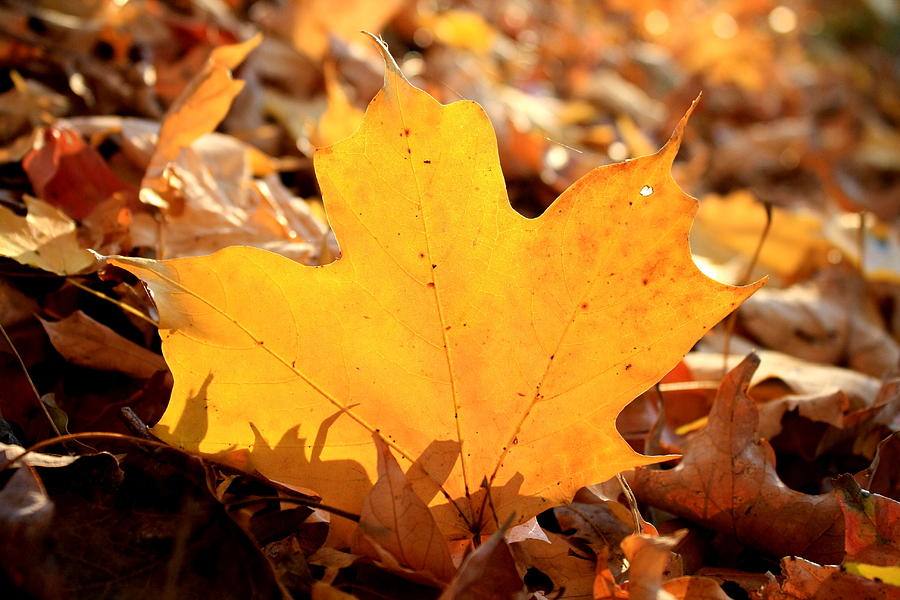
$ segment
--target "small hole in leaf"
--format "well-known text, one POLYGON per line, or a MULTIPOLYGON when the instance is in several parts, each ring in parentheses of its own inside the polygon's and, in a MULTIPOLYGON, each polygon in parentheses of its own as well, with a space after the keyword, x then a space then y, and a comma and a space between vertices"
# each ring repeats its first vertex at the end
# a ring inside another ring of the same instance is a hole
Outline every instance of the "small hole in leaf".
POLYGON ((642 187, 640 191, 640 195, 646 197, 654 193, 654 190, 652 186, 646 185, 642 187))

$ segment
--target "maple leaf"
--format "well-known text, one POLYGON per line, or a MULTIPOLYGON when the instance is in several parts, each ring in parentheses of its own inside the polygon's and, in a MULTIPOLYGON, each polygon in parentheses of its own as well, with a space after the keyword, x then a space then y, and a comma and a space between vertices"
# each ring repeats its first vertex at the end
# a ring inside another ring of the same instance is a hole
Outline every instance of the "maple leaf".
POLYGON ((800 555, 825 562, 838 562, 843 555, 843 526, 837 499, 833 494, 807 495, 790 489, 782 483, 775 470, 774 453, 767 442, 758 438, 759 415, 747 392, 748 385, 760 362, 758 355, 750 354, 723 379, 706 427, 687 440, 684 460, 676 467, 666 471, 637 469, 631 482, 636 495, 640 500, 734 537, 740 542, 777 556, 800 555))
POLYGON ((444 106, 406 81, 384 47, 387 68, 384 87, 369 105, 362 127, 353 137, 316 152, 315 167, 331 225, 341 245, 342 258, 328 265, 310 268, 265 251, 236 246, 208 256, 161 261, 116 257, 109 260, 146 280, 159 307, 163 352, 176 380, 171 402, 155 433, 176 445, 210 454, 249 448, 252 465, 272 479, 317 490, 329 504, 358 513, 377 473, 372 434, 378 431, 407 470, 410 485, 432 510, 445 536, 462 536, 492 528, 513 513, 520 522, 550 505, 567 500, 581 486, 608 478, 625 469, 663 459, 636 454, 615 431, 615 414, 671 369, 699 337, 762 284, 738 289, 706 278, 691 262, 687 239, 696 203, 679 189, 670 175, 685 121, 658 154, 594 170, 565 191, 538 219, 523 218, 509 206, 492 126, 479 105, 464 101, 444 106))

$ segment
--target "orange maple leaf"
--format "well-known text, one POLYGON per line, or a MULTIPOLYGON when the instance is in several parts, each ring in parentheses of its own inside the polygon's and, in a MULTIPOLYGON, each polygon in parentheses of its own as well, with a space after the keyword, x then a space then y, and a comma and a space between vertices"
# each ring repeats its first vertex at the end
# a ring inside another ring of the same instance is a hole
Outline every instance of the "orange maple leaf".
POLYGON ((386 49, 386 84, 369 105, 361 129, 350 138, 316 152, 315 165, 329 219, 342 248, 342 258, 322 267, 307 267, 265 251, 235 246, 205 257, 158 261, 119 257, 110 260, 146 280, 159 307, 163 352, 176 380, 171 402, 155 433, 176 445, 210 454, 246 447, 253 465, 272 479, 317 490, 327 503, 357 513, 378 471, 372 433, 379 432, 400 460, 416 493, 430 506, 443 533, 453 537, 490 529, 514 512, 518 522, 567 499, 581 486, 611 477, 622 470, 661 460, 636 454, 615 430, 615 416, 628 402, 667 373, 699 337, 761 285, 737 288, 710 280, 693 266, 687 237, 697 202, 678 189, 670 174, 685 122, 658 154, 594 170, 570 187, 537 219, 524 218, 509 206, 490 120, 476 103, 463 101, 444 106, 405 81, 386 49))

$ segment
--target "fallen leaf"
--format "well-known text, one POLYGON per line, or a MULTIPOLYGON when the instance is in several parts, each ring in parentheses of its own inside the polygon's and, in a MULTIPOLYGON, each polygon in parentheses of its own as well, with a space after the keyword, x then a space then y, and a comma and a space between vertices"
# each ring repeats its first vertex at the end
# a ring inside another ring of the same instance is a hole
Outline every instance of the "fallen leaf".
POLYGON ((610 600, 622 598, 633 600, 729 600, 716 581, 708 578, 687 576, 671 578, 668 568, 673 564, 673 558, 679 558, 672 551, 681 540, 685 532, 683 531, 672 536, 655 536, 639 534, 632 534, 622 540, 621 547, 630 564, 627 575, 627 585, 621 586, 616 583, 606 565, 605 559, 602 555, 598 557, 598 571, 594 589, 594 600, 610 600))
POLYGON ((735 288, 706 279, 692 263, 686 241, 695 202, 678 189, 669 172, 686 121, 658 154, 594 170, 574 185, 537 219, 525 219, 508 206, 491 126, 477 104, 462 101, 444 107, 408 83, 390 59, 384 88, 369 105, 362 129, 350 139, 316 152, 316 169, 331 224, 342 247, 340 260, 312 269, 256 249, 230 248, 207 257, 160 262, 118 257, 109 260, 146 280, 159 307, 164 354, 177 382, 168 411, 154 431, 171 443, 208 453, 251 447, 253 465, 272 479, 317 490, 328 504, 358 512, 376 471, 371 436, 377 429, 400 460, 419 463, 432 482, 432 495, 422 499, 435 508, 438 523, 446 535, 463 537, 488 529, 514 512, 520 521, 569 498, 581 486, 606 479, 627 468, 664 459, 637 455, 615 431, 614 416, 633 398, 667 373, 698 338, 760 285, 735 288), (451 441, 450 450, 421 458, 434 441, 451 441))
POLYGON ((244 86, 243 81, 232 79, 232 72, 261 41, 261 34, 241 43, 221 46, 213 50, 203 70, 195 76, 170 107, 163 119, 156 147, 141 185, 141 199, 145 202, 164 208, 170 208, 166 197, 170 194, 169 185, 164 176, 164 167, 178 159, 179 153, 200 137, 213 131, 226 115, 234 99, 244 86))
POLYGON ((662 471, 639 468, 634 474, 632 486, 638 499, 733 537, 739 542, 777 556, 799 555, 835 563, 843 556, 843 529, 836 498, 831 494, 812 496, 789 489, 780 480, 775 470, 773 451, 767 442, 759 439, 757 411, 747 394, 748 384, 761 361, 752 353, 724 378, 705 428, 689 437, 682 462, 674 469, 662 471))
POLYGON ((383 552, 387 552, 403 567, 431 575, 438 581, 449 581, 455 571, 447 545, 426 504, 416 495, 386 443, 375 433, 374 440, 379 455, 378 468, 379 478, 367 496, 361 512, 358 532, 353 541, 352 550, 355 554, 369 556, 376 559, 384 559, 383 552))
POLYGON ((330 36, 334 36, 345 41, 359 38, 360 31, 378 32, 405 4, 407 0, 345 0, 338 11, 330 0, 292 0, 288 15, 289 37, 293 42, 295 47, 313 59, 321 59, 328 49, 330 36))
POLYGON ((630 600, 674 600, 673 596, 663 589, 662 585, 672 553, 671 551, 679 541, 679 537, 663 537, 633 534, 621 541, 621 546, 630 564, 628 572, 628 591, 630 600))
POLYGON ((861 489, 851 476, 846 474, 839 477, 835 484, 836 491, 845 522, 845 561, 878 566, 891 566, 900 565, 900 502, 861 489))
POLYGON ((451 9, 438 13, 420 14, 418 23, 439 42, 455 48, 483 54, 489 52, 498 36, 498 32, 478 13, 464 10, 457 10, 451 9))
POLYGON ((25 203, 28 214, 22 218, 4 206, 0 206, 0 256, 8 257, 20 263, 62 275, 81 273, 96 263, 94 257, 81 246, 76 236, 76 224, 60 210, 41 200, 25 196, 25 203))
POLYGON ((34 569, 35 557, 44 555, 49 549, 45 541, 46 534, 51 527, 54 516, 54 508, 35 469, 29 465, 17 469, 0 491, 0 555, 3 559, 3 569, 6 576, 41 598, 59 597, 62 593, 62 582, 56 573, 34 569))
MULTIPOLYGON (((44 599, 56 598, 165 597, 176 593, 180 597, 252 598, 269 599, 283 598, 269 564, 244 531, 228 517, 224 506, 212 497, 207 486, 207 471, 199 459, 173 449, 160 447, 136 447, 132 439, 116 444, 117 458, 106 452, 81 457, 70 465, 39 470, 39 478, 25 490, 31 499, 31 508, 15 517, 19 524, 30 518, 43 521, 42 526, 33 530, 28 549, 15 545, 15 528, 0 525, 0 552, 4 568, 18 564, 16 583, 31 596, 44 599), (46 593, 47 582, 57 584, 53 594, 46 593), (19 555, 26 560, 12 563, 19 555)), ((1 507, 11 506, 12 491, 8 482, 0 493, 1 507)))
POLYGON ((844 600, 850 598, 861 600, 897 600, 900 596, 900 587, 869 580, 861 576, 845 572, 839 566, 822 566, 798 557, 786 557, 781 560, 781 568, 785 579, 780 582, 770 575, 771 579, 754 597, 758 600, 844 600))
POLYGON ((41 130, 40 137, 41 143, 24 158, 22 166, 29 178, 35 193, 43 200, 59 208, 74 219, 83 220, 102 202, 117 193, 136 194, 137 190, 134 186, 123 181, 112 171, 98 152, 83 141, 79 134, 59 126, 41 130))
POLYGON ((865 564, 861 563, 845 562, 842 566, 846 572, 854 574, 879 583, 888 584, 892 586, 900 586, 900 566, 896 565, 888 566, 881 566, 865 564))
POLYGON ((665 581, 662 586, 665 591, 678 600, 729 600, 730 596, 726 594, 715 580, 709 578, 696 576, 685 576, 665 581))
MULTIPOLYGON (((757 404, 759 411, 759 436, 766 439, 774 438, 782 429, 781 421, 785 412, 795 410, 802 416, 813 421, 827 423, 838 428, 845 427, 848 415, 855 411, 876 406, 881 384, 876 378, 848 369, 808 362, 783 353, 771 351, 759 351, 760 364, 750 380, 749 395, 757 404)), ((684 358, 698 380, 718 380, 723 368, 722 354, 713 352, 691 352, 684 358)), ((728 368, 733 368, 742 360, 741 356, 731 354, 727 362, 728 368)))
POLYGON ((795 285, 785 289, 768 288, 743 305, 738 320, 757 339, 770 348, 810 361, 835 364, 846 362, 851 368, 876 377, 881 377, 900 362, 900 346, 885 329, 884 322, 876 305, 866 293, 866 282, 847 267, 835 266, 821 272, 809 283, 795 285))
POLYGON ((527 596, 523 582, 516 569, 515 561, 501 529, 496 532, 464 559, 457 573, 438 600, 524 600, 527 596))
POLYGON ((896 432, 880 442, 873 460, 869 468, 864 471, 862 479, 858 479, 862 487, 871 492, 900 501, 900 474, 895 466, 900 463, 900 433, 896 432))
POLYGON ((158 371, 166 371, 167 367, 163 358, 159 355, 125 338, 106 326, 96 321, 80 311, 76 311, 69 316, 56 322, 40 319, 55 349, 68 361, 76 365, 101 370, 117 371, 137 378, 146 379, 158 371))
POLYGON ((524 579, 529 588, 542 590, 546 596, 563 599, 591 599, 595 578, 595 560, 576 554, 571 545, 560 535, 549 533, 550 543, 532 539, 512 544, 510 548, 519 567, 526 570, 524 579))
MULTIPOLYGON (((695 225, 691 232, 691 243, 692 251, 716 263, 724 263, 734 258, 735 254, 746 262, 753 256, 766 225, 766 208, 747 190, 738 190, 725 196, 711 195, 705 196, 700 203, 695 225)), ((811 212, 791 212, 775 206, 772 210, 772 222, 758 258, 760 272, 773 273, 784 281, 795 281, 812 262, 813 257, 826 251, 828 247, 822 233, 822 226, 818 218, 811 212)))

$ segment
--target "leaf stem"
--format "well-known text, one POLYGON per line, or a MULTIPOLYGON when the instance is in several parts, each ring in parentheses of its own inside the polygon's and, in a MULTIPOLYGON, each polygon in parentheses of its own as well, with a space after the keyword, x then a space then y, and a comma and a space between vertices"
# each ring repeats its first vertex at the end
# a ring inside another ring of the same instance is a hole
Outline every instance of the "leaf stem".
MULTIPOLYGON (((748 285, 749 281, 756 266, 763 247, 771 228, 773 216, 773 208, 771 202, 765 201, 763 204, 765 210, 766 222, 760 236, 758 243, 741 279, 737 283, 741 286, 748 285)), ((725 332, 722 351, 723 359, 723 364, 722 377, 724 377, 728 370, 728 357, 730 353, 730 344, 736 322, 736 318, 738 309, 736 309, 728 316, 725 327, 725 332)))
POLYGON ((87 292, 116 305, 123 310, 147 322, 155 327, 159 328, 159 323, 154 320, 135 308, 119 300, 110 297, 83 284, 76 279, 69 277, 68 282, 82 290, 87 292))

